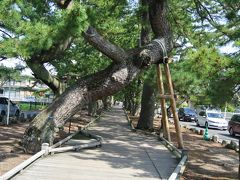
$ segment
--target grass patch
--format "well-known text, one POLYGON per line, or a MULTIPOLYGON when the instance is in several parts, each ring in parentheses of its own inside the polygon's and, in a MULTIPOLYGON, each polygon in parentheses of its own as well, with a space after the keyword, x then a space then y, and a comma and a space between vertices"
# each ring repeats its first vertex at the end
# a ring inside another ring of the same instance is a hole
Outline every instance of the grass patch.
POLYGON ((37 110, 42 110, 46 108, 47 106, 48 105, 44 105, 36 103, 20 103, 18 104, 20 108, 22 111, 37 110))

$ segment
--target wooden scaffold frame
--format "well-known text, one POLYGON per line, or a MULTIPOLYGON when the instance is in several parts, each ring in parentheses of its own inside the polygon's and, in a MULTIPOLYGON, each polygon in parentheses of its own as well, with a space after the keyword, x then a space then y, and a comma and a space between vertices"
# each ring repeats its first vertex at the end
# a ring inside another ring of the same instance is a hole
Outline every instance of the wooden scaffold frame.
POLYGON ((173 115, 174 122, 176 133, 178 143, 178 147, 179 149, 183 149, 184 148, 182 135, 178 116, 176 109, 176 102, 175 100, 173 87, 171 75, 169 65, 169 60, 165 46, 163 45, 161 41, 157 41, 157 42, 161 47, 163 50, 163 60, 161 64, 157 64, 156 63, 157 77, 157 84, 159 92, 161 108, 162 116, 162 122, 163 132, 164 138, 168 140, 169 141, 171 141, 168 118, 167 114, 166 105, 166 100, 169 99, 170 101, 170 105, 173 115), (162 63, 164 68, 164 72, 166 76, 166 83, 168 88, 169 94, 165 94, 163 80, 163 73, 161 67, 162 63))

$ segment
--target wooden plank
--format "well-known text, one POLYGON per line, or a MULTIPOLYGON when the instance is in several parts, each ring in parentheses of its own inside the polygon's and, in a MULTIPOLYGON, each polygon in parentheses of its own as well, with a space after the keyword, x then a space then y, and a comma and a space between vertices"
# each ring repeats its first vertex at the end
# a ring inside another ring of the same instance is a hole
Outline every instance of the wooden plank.
POLYGON ((170 99, 171 97, 171 95, 167 95, 161 94, 159 95, 160 99, 170 99))
POLYGON ((96 147, 101 145, 101 142, 99 141, 95 141, 97 142, 93 142, 86 144, 79 145, 73 146, 62 147, 58 148, 50 149, 49 150, 50 153, 63 152, 73 150, 78 150, 88 148, 96 147))
POLYGON ((182 149, 184 148, 182 135, 178 116, 176 109, 176 104, 174 96, 174 92, 172 82, 171 75, 170 71, 169 66, 168 64, 164 64, 164 67, 166 75, 168 87, 171 97, 172 96, 170 100, 171 104, 171 107, 173 115, 174 123, 176 131, 178 143, 178 148, 182 149))
POLYGON ((161 94, 163 96, 164 96, 163 93, 164 95, 164 90, 163 81, 162 72, 160 64, 158 64, 156 65, 157 69, 157 81, 160 97, 161 99, 160 100, 161 105, 162 119, 164 133, 164 137, 169 141, 171 141, 171 137, 170 135, 168 119, 167 114, 165 98, 161 98, 161 94))

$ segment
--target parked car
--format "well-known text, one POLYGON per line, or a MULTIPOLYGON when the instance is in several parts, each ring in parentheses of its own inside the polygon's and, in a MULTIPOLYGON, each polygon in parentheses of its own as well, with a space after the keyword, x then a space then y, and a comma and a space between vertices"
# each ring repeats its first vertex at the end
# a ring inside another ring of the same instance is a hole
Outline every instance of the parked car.
POLYGON ((228 123, 228 130, 231 136, 235 136, 235 134, 240 134, 240 114, 237 114, 233 115, 231 119, 228 123))
POLYGON ((214 111, 201 111, 200 110, 199 115, 196 121, 196 125, 199 126, 206 126, 204 127, 208 126, 210 128, 214 128, 224 130, 226 130, 228 126, 228 122, 224 119, 222 114, 220 112, 214 111))
POLYGON ((183 107, 185 108, 181 108, 178 110, 178 114, 179 120, 188 121, 196 121, 197 119, 197 115, 194 109, 192 109, 188 107, 183 107))
MULTIPOLYGON (((8 98, 4 97, 0 97, 0 122, 4 123, 6 122, 4 122, 7 116, 8 110, 8 98)), ((10 100, 10 107, 9 116, 12 117, 14 116, 18 118, 20 114, 20 110, 18 106, 10 100)))

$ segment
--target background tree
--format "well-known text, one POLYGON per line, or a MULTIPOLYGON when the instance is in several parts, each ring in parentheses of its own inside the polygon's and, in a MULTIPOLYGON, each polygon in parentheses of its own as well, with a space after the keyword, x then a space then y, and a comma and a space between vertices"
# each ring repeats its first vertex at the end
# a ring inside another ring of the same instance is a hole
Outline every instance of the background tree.
POLYGON ((5 66, 1 65, 0 68, 0 87, 1 87, 6 83, 11 80, 16 80, 20 79, 20 74, 19 70, 17 70, 13 68, 9 68, 5 66))
POLYGON ((177 42, 175 53, 180 57, 180 61, 175 63, 173 71, 175 88, 180 96, 188 99, 192 101, 196 104, 214 104, 218 106, 223 106, 227 102, 231 102, 239 91, 239 70, 239 32, 239 8, 240 10, 239 2, 235 1, 224 1, 220 0, 208 1, 201 1, 195 0, 193 1, 184 2, 176 1, 170 1, 170 14, 169 18, 173 28, 175 42, 177 42), (235 53, 222 54, 217 48, 231 45, 235 47, 235 53), (187 9, 184 11, 180 10, 182 9, 187 9))

